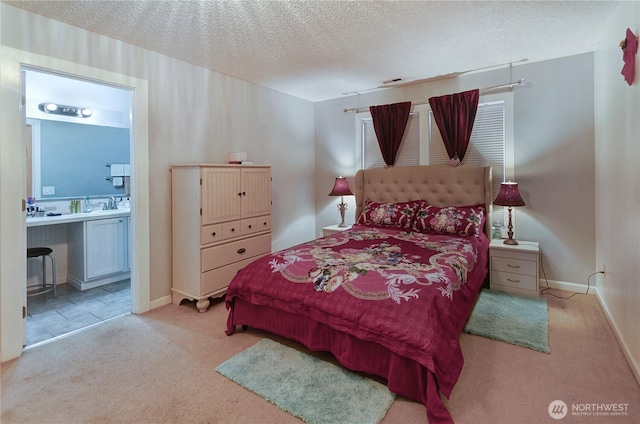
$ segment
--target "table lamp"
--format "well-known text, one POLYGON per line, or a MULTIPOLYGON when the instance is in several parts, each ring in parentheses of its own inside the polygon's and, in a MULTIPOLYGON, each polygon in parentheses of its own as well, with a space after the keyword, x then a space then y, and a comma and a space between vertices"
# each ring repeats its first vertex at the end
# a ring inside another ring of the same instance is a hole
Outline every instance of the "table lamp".
POLYGON ((525 203, 520 195, 517 182, 502 182, 497 196, 493 203, 499 206, 507 206, 508 210, 508 238, 504 240, 503 244, 516 245, 519 243, 512 237, 514 236, 512 221, 512 207, 525 206, 525 203))
POLYGON ((347 226, 344 221, 345 217, 345 213, 347 206, 343 200, 343 196, 348 195, 353 195, 350 189, 346 178, 339 175, 335 180, 334 186, 332 190, 329 194, 329 196, 341 196, 341 202, 337 205, 337 209, 339 210, 341 218, 341 222, 337 227, 345 227, 347 226))

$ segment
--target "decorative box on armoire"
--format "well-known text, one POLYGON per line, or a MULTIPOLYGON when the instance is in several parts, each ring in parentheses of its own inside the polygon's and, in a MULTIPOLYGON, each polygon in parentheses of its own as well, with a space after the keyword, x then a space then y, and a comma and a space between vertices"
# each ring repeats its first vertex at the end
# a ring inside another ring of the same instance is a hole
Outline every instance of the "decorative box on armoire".
POLYGON ((183 299, 196 300, 197 309, 204 313, 210 305, 210 298, 224 295, 230 282, 237 272, 252 261, 271 252, 271 170, 269 166, 251 165, 216 165, 195 164, 191 165, 174 165, 171 169, 172 191, 172 292, 173 304, 179 304, 183 299))

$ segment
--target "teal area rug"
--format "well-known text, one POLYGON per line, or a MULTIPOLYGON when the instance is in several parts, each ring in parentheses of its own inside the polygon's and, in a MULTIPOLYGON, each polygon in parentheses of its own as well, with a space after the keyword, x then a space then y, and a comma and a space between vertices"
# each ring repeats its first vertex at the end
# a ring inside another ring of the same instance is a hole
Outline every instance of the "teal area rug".
POLYGON ((502 341, 512 344, 527 347, 541 352, 550 353, 548 341, 548 309, 547 300, 543 298, 529 298, 498 291, 483 289, 481 292, 464 330, 467 333, 502 341))
POLYGON ((217 367, 216 371, 269 401, 284 410, 310 424, 351 423, 355 424, 378 423, 382 420, 395 398, 395 394, 391 393, 386 386, 369 378, 351 372, 341 367, 306 354, 268 339, 263 339, 255 345, 234 356, 217 367))

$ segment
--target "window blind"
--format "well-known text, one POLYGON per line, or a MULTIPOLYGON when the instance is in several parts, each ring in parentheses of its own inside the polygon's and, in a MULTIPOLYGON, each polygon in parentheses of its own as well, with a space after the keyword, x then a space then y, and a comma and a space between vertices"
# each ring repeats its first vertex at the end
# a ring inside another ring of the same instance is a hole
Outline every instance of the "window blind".
MULTIPOLYGON (((505 177, 505 110, 504 101, 489 103, 479 104, 469 145, 462 164, 480 166, 492 166, 492 184, 493 198, 497 195, 501 183, 505 177)), ((437 165, 446 165, 449 160, 442 138, 431 112, 429 110, 430 136, 430 164, 437 165)))
MULTIPOLYGON (((396 158, 395 166, 408 166, 420 164, 420 157, 418 153, 420 152, 420 121, 418 113, 412 112, 409 116, 403 137, 396 158)), ((363 169, 384 167, 386 165, 381 154, 374 128, 372 118, 362 118, 363 169)))

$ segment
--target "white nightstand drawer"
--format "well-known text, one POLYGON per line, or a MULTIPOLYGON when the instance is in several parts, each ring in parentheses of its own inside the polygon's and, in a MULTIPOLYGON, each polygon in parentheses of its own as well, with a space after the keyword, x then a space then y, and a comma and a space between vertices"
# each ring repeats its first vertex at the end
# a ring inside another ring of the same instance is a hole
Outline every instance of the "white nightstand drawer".
POLYGON ((491 276, 491 285, 493 289, 495 284, 495 286, 504 286, 528 290, 535 292, 537 291, 537 286, 536 275, 527 275, 493 270, 491 276))
POLYGON ((502 271, 512 273, 522 274, 535 276, 537 273, 538 262, 498 256, 493 256, 491 259, 491 266, 493 271, 502 271))
POLYGON ((323 237, 325 237, 342 232, 343 231, 349 230, 352 226, 350 225, 344 227, 340 227, 337 225, 331 225, 333 226, 328 226, 323 228, 323 237))
MULTIPOLYGON (((524 260, 537 261, 538 255, 538 251, 529 251, 529 249, 532 249, 530 246, 526 246, 528 249, 527 251, 517 250, 509 250, 504 248, 503 245, 496 247, 492 244, 493 255, 497 256, 524 260)), ((525 246, 517 245, 516 248, 521 248, 525 247, 525 246)))

